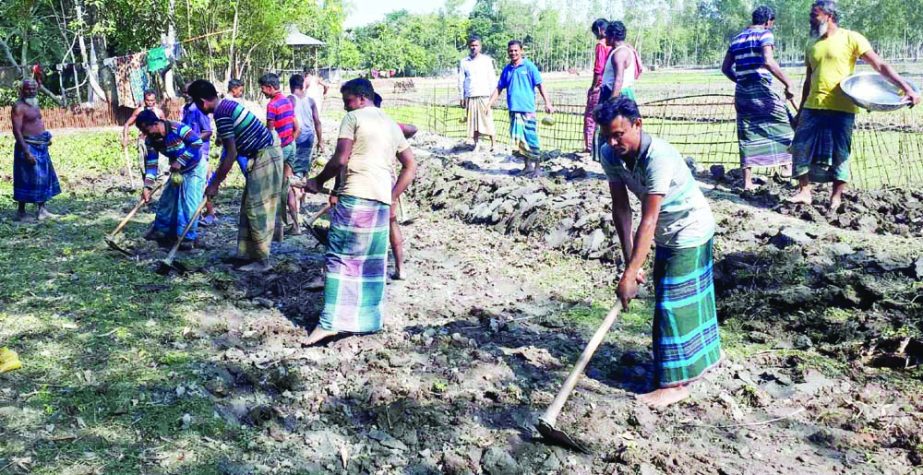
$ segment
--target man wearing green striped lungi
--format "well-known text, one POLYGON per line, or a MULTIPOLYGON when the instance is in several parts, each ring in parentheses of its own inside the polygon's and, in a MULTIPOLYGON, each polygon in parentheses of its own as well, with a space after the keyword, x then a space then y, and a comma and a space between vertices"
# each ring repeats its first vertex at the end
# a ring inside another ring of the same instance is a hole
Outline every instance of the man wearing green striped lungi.
POLYGON ((681 156, 671 144, 643 132, 640 111, 632 99, 622 96, 608 100, 596 108, 595 117, 605 144, 600 149, 602 166, 608 178, 612 200, 613 218, 622 249, 626 267, 617 289, 617 295, 624 309, 638 294, 638 285, 645 282, 642 267, 647 259, 653 241, 656 245, 654 264, 655 308, 653 327, 655 390, 638 398, 651 406, 666 406, 689 396, 687 385, 718 364, 721 355, 712 274, 712 246, 715 224, 709 205, 681 156), (632 236, 632 214, 627 191, 634 193, 641 202, 641 218, 636 235, 632 236))

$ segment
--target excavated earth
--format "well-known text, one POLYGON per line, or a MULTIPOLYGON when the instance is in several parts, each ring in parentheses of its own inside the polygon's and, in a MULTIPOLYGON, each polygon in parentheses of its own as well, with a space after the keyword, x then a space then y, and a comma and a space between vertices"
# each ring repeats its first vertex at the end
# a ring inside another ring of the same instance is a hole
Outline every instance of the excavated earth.
MULTIPOLYGON (((191 258, 212 281, 220 307, 196 317, 190 338, 210 342, 216 356, 201 369, 204 391, 226 421, 259 429, 247 452, 229 452, 220 467, 223 473, 405 473, 409 474, 624 473, 909 473, 923 464, 923 337, 923 243, 920 237, 923 196, 917 191, 849 192, 844 213, 830 218, 815 207, 785 208, 777 200, 790 189, 772 182, 756 193, 736 193, 732 176, 715 179, 708 170, 696 170, 719 223, 715 249, 719 313, 728 359, 693 387, 691 399, 658 412, 636 402, 635 395, 650 389, 650 287, 634 311, 615 325, 567 404, 557 425, 589 446, 592 454, 581 454, 543 443, 532 424, 551 400, 612 299, 621 264, 605 179, 598 165, 573 155, 550 156, 546 177, 528 180, 510 174, 522 164, 502 153, 475 153, 449 139, 423 134, 413 144, 422 169, 410 193, 407 214, 416 220, 406 227, 408 279, 388 285, 389 314, 383 333, 342 339, 325 348, 303 348, 300 344, 318 317, 324 295, 317 285, 324 249, 309 235, 289 237, 274 249, 276 268, 263 276, 226 273, 235 232, 233 214, 221 219, 191 258)), ((151 244, 134 242, 142 260, 158 255, 151 244)), ((317 197, 307 211, 317 210, 322 202, 317 197)), ((221 209, 236 209, 230 200, 221 209)))

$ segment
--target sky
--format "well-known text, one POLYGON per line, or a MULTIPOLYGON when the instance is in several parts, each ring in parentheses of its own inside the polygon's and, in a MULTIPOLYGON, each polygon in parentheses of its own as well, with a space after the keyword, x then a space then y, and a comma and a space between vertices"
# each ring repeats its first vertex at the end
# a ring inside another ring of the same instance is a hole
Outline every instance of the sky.
MULTIPOLYGON (((345 28, 351 28, 364 25, 383 19, 385 14, 398 10, 405 9, 413 13, 421 13, 436 12, 443 6, 443 2, 439 0, 350 0, 351 8, 345 22, 345 28)), ((460 10, 466 15, 470 11, 476 0, 466 0, 460 10)))

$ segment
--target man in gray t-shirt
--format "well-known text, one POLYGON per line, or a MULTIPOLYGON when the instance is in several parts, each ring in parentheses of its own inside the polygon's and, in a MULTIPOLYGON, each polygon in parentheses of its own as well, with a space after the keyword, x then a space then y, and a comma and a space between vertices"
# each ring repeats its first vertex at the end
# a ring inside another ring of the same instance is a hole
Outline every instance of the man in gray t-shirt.
POLYGON ((707 201, 678 151, 668 143, 641 131, 640 151, 630 170, 625 160, 618 156, 608 144, 601 146, 601 162, 611 186, 623 186, 643 201, 645 195, 662 195, 654 238, 656 245, 675 248, 695 247, 706 243, 714 234, 714 220, 707 201))
POLYGON ((641 116, 636 103, 623 95, 602 103, 593 113, 605 143, 601 148, 601 161, 609 181, 614 223, 622 248, 625 265, 616 293, 624 309, 638 295, 638 286, 646 281, 642 268, 647 260, 652 244, 656 243, 653 267, 654 298, 653 341, 655 390, 638 398, 651 406, 663 407, 689 397, 688 385, 719 364, 721 353, 712 272, 712 242, 715 224, 709 205, 679 153, 668 143, 643 132, 641 116), (633 192, 641 202, 641 219, 636 233, 632 237, 632 213, 627 191, 633 192))

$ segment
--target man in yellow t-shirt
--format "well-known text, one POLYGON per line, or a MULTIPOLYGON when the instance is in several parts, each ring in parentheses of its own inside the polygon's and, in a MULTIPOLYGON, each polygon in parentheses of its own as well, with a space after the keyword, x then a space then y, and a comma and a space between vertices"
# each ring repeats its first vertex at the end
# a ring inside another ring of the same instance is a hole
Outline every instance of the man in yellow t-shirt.
POLYGON ((887 79, 905 91, 907 101, 912 106, 920 102, 920 97, 909 84, 875 53, 867 39, 859 33, 838 27, 839 14, 835 0, 817 0, 813 3, 810 17, 812 40, 806 50, 806 78, 804 83, 800 111, 796 119, 797 125, 791 149, 794 163, 793 177, 799 179, 799 191, 788 200, 793 203, 811 204, 812 200, 810 182, 833 182, 830 204, 830 210, 836 212, 841 204, 842 194, 850 177, 848 162, 851 148, 851 139, 857 107, 840 88, 840 82, 853 73, 859 57, 887 79))
POLYGON ((331 223, 325 262, 325 277, 324 306, 318 326, 311 332, 304 344, 315 345, 328 341, 339 333, 367 333, 379 331, 382 327, 385 310, 385 289, 390 218, 400 196, 415 177, 416 165, 412 152, 398 124, 374 105, 375 92, 369 80, 358 78, 343 83, 341 92, 346 113, 341 123, 335 153, 319 175, 304 182, 303 186, 307 192, 318 193, 325 182, 337 177, 339 194, 336 204, 331 211, 331 223), (392 162, 396 157, 402 167, 396 181, 392 181, 392 162))

